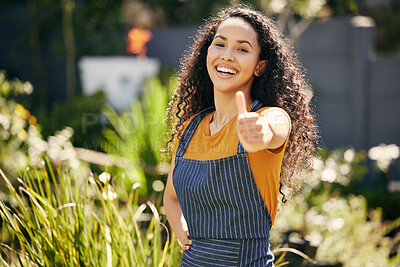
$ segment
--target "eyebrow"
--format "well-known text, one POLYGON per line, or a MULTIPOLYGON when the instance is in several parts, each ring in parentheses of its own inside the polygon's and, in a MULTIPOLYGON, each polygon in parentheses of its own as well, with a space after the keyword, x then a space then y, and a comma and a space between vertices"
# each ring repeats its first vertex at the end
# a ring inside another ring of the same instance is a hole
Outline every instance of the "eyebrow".
MULTIPOLYGON (((245 43, 249 44, 251 48, 253 48, 250 42, 246 40, 237 40, 238 43, 245 43)), ((217 38, 221 38, 221 39, 226 41, 227 39, 227 38, 221 35, 217 35, 213 38, 215 39, 217 38)))

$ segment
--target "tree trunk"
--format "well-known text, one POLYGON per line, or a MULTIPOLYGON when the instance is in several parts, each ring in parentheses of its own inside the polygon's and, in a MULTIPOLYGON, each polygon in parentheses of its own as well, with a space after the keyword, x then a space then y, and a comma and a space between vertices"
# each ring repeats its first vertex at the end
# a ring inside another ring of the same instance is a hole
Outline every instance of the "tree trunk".
POLYGON ((75 58, 76 54, 75 49, 75 44, 73 28, 72 17, 74 6, 75 5, 74 0, 61 0, 63 20, 62 19, 62 24, 64 40, 65 49, 66 79, 66 96, 67 100, 71 100, 74 95, 75 86, 76 82, 76 71, 75 58))

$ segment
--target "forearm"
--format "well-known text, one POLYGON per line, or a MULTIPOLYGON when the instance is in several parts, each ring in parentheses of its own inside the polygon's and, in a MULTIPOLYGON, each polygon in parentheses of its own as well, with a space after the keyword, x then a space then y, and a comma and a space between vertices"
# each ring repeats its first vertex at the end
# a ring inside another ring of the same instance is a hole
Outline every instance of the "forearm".
POLYGON ((179 203, 177 199, 174 199, 164 195, 164 207, 165 211, 169 224, 180 242, 183 243, 183 241, 186 237, 185 233, 188 229, 187 228, 186 222, 183 217, 182 211, 179 203))

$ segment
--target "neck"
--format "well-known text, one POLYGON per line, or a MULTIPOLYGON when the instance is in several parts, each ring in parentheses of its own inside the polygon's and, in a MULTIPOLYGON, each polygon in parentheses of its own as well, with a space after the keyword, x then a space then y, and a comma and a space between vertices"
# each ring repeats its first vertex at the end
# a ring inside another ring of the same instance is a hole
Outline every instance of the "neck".
MULTIPOLYGON (((214 91, 214 98, 215 106, 216 110, 214 114, 213 119, 217 124, 226 122, 225 123, 238 114, 236 103, 236 92, 223 92, 215 90, 214 91)), ((245 96, 246 104, 248 105, 253 103, 253 100, 252 100, 249 92, 244 92, 245 96)))

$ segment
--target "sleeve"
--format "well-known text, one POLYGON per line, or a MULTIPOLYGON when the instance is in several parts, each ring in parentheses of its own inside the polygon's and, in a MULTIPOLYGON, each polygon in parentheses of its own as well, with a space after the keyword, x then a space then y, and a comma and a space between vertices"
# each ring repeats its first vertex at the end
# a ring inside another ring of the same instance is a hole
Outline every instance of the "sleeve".
POLYGON ((172 153, 172 155, 176 156, 176 152, 179 144, 180 138, 176 137, 173 142, 172 153))

